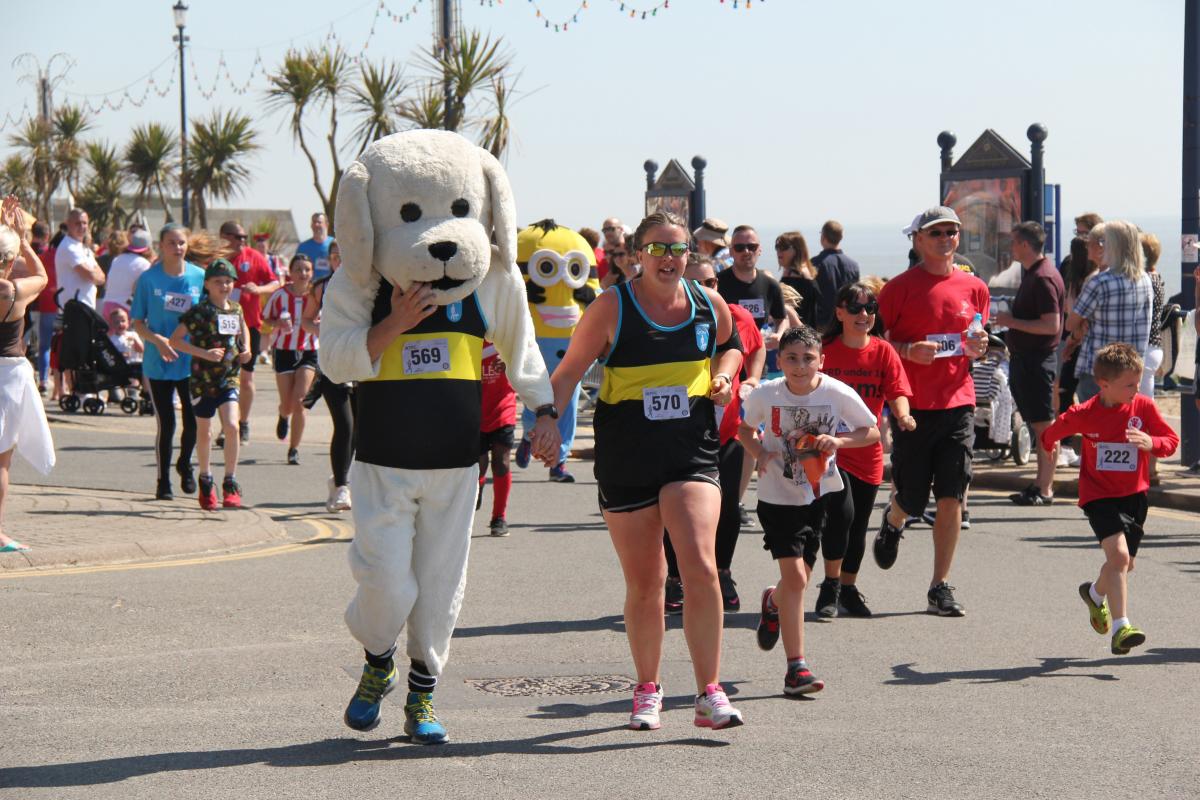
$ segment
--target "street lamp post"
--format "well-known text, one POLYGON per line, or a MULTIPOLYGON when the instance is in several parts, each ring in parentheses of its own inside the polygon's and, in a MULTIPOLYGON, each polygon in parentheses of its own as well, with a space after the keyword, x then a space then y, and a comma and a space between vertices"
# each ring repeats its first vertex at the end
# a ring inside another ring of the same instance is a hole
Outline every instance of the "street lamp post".
POLYGON ((178 43, 179 57, 180 90, 181 150, 180 181, 182 200, 182 221, 185 226, 190 224, 187 155, 186 81, 185 70, 184 45, 189 40, 184 34, 188 7, 182 0, 178 0, 173 7, 174 20, 178 33, 172 40, 178 43))
MULTIPOLYGON (((1183 308, 1191 308, 1195 302, 1193 273, 1199 261, 1196 243, 1200 235, 1200 41, 1200 0, 1186 0, 1184 16, 1183 136, 1181 167, 1182 175, 1181 238, 1181 287, 1183 308)), ((1185 395, 1181 397, 1181 442, 1180 453, 1182 464, 1190 466, 1200 459, 1200 443, 1196 433, 1200 426, 1200 415, 1194 402, 1185 395)), ((1191 358, 1191 353, 1181 353, 1179 358, 1191 358)), ((1195 374, 1194 379, 1200 387, 1200 374, 1195 374)), ((1200 396, 1199 388, 1195 395, 1200 396)))

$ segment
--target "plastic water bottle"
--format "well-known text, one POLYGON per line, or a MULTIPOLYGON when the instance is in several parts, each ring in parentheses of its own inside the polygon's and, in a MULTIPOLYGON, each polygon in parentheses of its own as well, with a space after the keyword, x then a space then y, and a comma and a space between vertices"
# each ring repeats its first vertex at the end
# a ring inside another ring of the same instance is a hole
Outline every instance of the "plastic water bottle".
POLYGON ((963 335, 963 342, 964 348, 974 340, 982 339, 986 335, 982 320, 981 314, 977 312, 963 335))

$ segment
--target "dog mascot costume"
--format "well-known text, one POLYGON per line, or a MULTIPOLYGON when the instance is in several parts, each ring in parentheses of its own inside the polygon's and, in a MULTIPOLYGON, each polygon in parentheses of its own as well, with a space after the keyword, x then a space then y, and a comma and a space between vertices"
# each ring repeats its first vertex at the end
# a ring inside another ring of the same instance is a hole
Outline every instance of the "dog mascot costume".
POLYGON ((405 730, 415 743, 434 744, 448 739, 432 708, 432 692, 444 667, 464 591, 469 543, 477 491, 482 349, 484 338, 496 344, 512 384, 525 403, 539 410, 533 449, 550 464, 558 450, 557 417, 547 371, 536 344, 522 280, 515 266, 516 230, 514 202, 506 175, 494 156, 452 132, 421 130, 390 135, 372 144, 344 173, 338 194, 336 219, 343 264, 330 281, 322 307, 320 367, 333 382, 357 381, 356 459, 351 472, 355 534, 349 557, 358 590, 344 617, 351 632, 367 651, 360 687, 344 713, 348 726, 365 731, 378 726, 382 699, 400 680, 392 658, 401 631, 407 626, 408 684, 405 730), (413 325, 403 323, 424 286, 433 298, 419 313, 429 313, 413 325))
MULTIPOLYGON (((580 234, 571 229, 559 226, 550 218, 532 224, 519 232, 517 240, 517 264, 524 276, 538 346, 549 370, 553 371, 563 358, 583 311, 595 298, 600 290, 594 250, 580 234)), ((574 479, 564 467, 575 437, 578 400, 578 387, 569 404, 561 410, 558 426, 562 441, 557 462, 550 472, 550 480, 573 483, 574 479)), ((531 446, 530 435, 535 423, 535 412, 527 405, 522 415, 524 435, 517 451, 516 462, 522 468, 528 466, 531 446)))

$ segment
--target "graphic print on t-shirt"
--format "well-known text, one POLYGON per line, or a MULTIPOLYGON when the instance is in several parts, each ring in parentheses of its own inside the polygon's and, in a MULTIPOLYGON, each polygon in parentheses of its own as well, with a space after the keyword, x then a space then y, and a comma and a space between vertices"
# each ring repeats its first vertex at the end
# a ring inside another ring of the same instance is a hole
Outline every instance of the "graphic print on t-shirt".
POLYGON ((820 481, 828 469, 829 455, 815 448, 815 439, 822 434, 833 434, 836 418, 830 405, 811 406, 773 406, 771 410, 771 431, 784 445, 783 477, 799 487, 806 480, 812 489, 814 497, 820 497, 820 481))

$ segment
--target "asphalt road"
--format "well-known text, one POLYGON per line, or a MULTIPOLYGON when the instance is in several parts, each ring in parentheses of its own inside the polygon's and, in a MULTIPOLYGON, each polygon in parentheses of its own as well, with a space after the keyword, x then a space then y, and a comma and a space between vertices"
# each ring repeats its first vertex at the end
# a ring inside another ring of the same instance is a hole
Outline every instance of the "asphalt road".
MULTIPOLYGON (((1154 510, 1132 582, 1131 616, 1148 634, 1147 646, 1118 658, 1090 628, 1075 586, 1093 576, 1101 557, 1081 512, 1071 504, 1019 510, 998 494, 976 492, 970 506, 975 527, 963 536, 952 582, 969 615, 959 620, 924 614, 931 546, 926 526, 908 532, 895 568, 883 574, 869 560, 859 581, 877 617, 807 624, 807 658, 828 688, 809 700, 782 696, 783 654, 760 652, 754 641, 756 597, 775 571, 756 530, 744 531, 733 567, 747 610, 726 616, 723 678, 747 725, 715 734, 691 725, 691 672, 677 618, 669 626, 663 681, 668 697, 661 731, 626 731, 631 666, 622 628, 622 579, 597 508, 589 464, 576 464, 576 485, 548 484, 541 468, 518 473, 510 510, 511 538, 489 538, 486 512, 476 522, 467 597, 436 705, 454 741, 427 749, 404 741, 400 691, 387 700, 382 727, 364 735, 343 727, 341 715, 361 668, 360 652, 340 619, 353 590, 342 541, 320 542, 283 554, 90 573, 0 579, 0 755, 0 798, 642 797, 1192 797, 1200 796, 1200 641, 1200 528, 1194 515, 1154 510)), ((152 488, 149 419, 107 418, 54 426, 61 460, 51 484, 135 490, 152 488)), ((309 444, 301 467, 287 467, 271 432, 270 393, 264 392, 242 476, 248 502, 271 507, 304 539, 306 517, 324 520, 325 447, 309 444)), ((313 441, 329 432, 323 411, 318 412, 313 441)), ((15 481, 35 477, 18 466, 15 481)))

